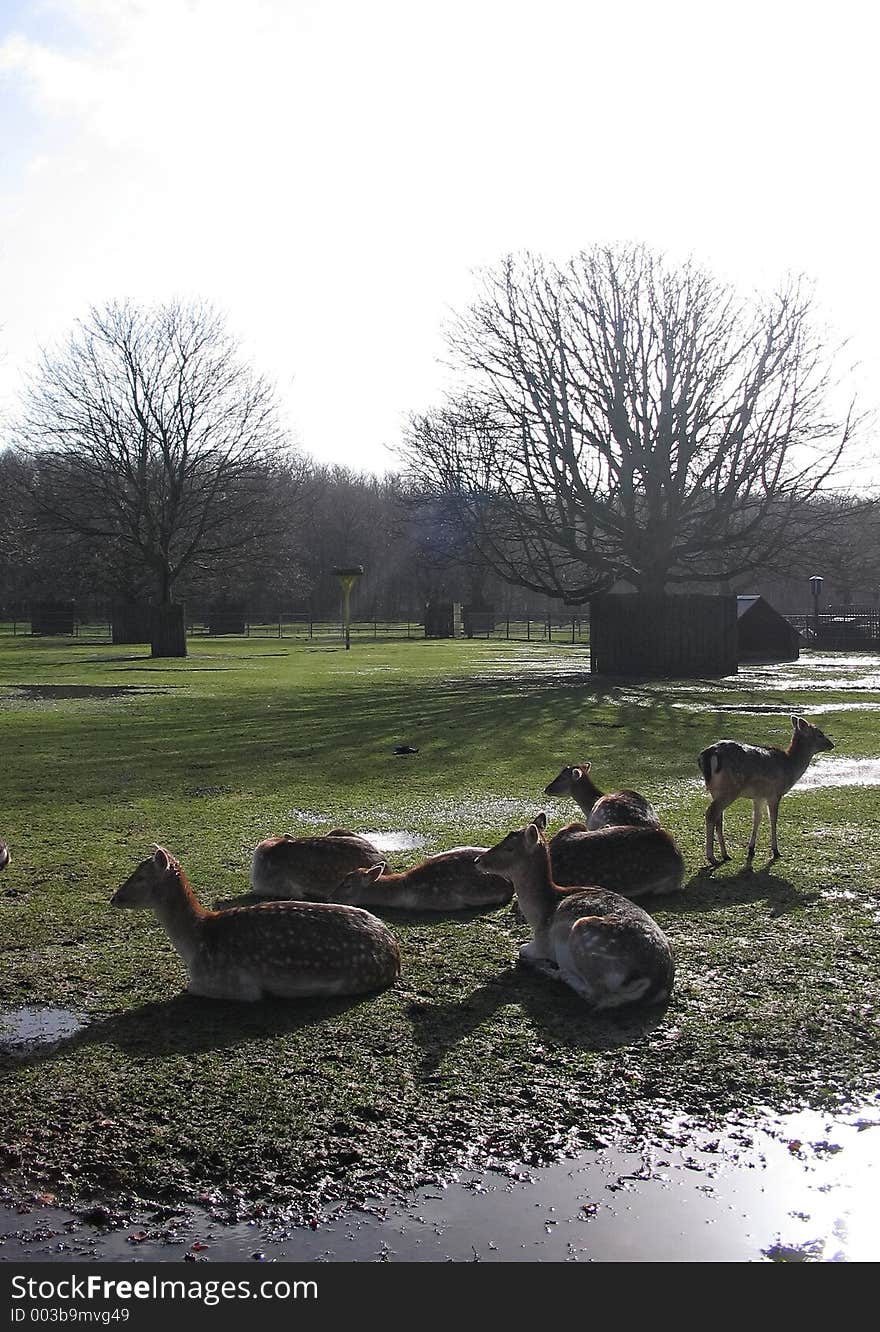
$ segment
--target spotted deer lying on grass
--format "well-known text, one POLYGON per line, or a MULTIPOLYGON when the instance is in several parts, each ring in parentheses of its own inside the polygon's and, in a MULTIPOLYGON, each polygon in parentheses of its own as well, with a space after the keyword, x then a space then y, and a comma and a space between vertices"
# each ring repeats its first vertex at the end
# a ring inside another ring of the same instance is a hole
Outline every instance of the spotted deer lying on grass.
POLYGON ((0 839, 0 873, 9 865, 11 858, 9 848, 6 842, 0 839))
POLYGON ((730 859, 723 836, 723 817, 725 809, 737 799, 750 798, 753 802, 753 821, 747 856, 748 865, 753 861, 764 804, 768 809, 771 837, 772 860, 778 858, 777 824, 778 810, 782 796, 802 777, 814 755, 834 748, 833 744, 820 729, 800 717, 791 716, 793 735, 788 748, 756 746, 723 739, 701 751, 698 762, 712 800, 706 812, 706 858, 712 867, 730 859), (714 846, 716 834, 721 855, 720 860, 715 857, 714 846))
POLYGON ((251 884, 253 893, 259 896, 305 900, 333 901, 335 889, 352 870, 386 863, 378 850, 366 839, 347 829, 335 829, 324 835, 297 837, 287 833, 260 841, 252 855, 251 884))
POLYGON ((459 847, 431 857, 400 873, 386 873, 384 864, 352 870, 337 889, 334 898, 338 902, 434 911, 461 910, 509 903, 513 896, 513 885, 507 877, 483 869, 476 861, 488 849, 484 847, 459 847))
POLYGON ((674 978, 674 963, 669 940, 651 916, 630 899, 593 885, 561 889, 551 875, 551 856, 544 834, 547 819, 542 815, 522 829, 510 833, 478 860, 480 865, 512 878, 520 909, 533 930, 533 938, 520 949, 520 961, 570 986, 587 1001, 591 1009, 600 1011, 637 1003, 664 1003, 670 995, 674 978))
MULTIPOLYGON (((591 883, 633 899, 679 891, 686 875, 684 860, 672 836, 658 826, 609 826, 590 831, 581 823, 571 823, 558 830, 549 841, 553 878, 562 887, 591 883)), ((546 825, 546 816, 542 813, 536 820, 543 829, 546 825)))
POLYGON ((605 794, 595 785, 590 776, 591 762, 584 762, 576 766, 566 766, 545 788, 544 794, 550 796, 569 797, 577 803, 586 817, 586 828, 591 832, 606 826, 629 825, 659 827, 659 820, 655 810, 648 800, 640 793, 627 789, 605 794))
POLYGON ((368 912, 351 906, 293 901, 268 902, 216 911, 208 910, 198 901, 178 861, 162 847, 156 847, 153 856, 143 861, 110 900, 116 907, 153 909, 187 968, 190 993, 223 1000, 254 1001, 267 997, 292 997, 360 994, 388 988, 400 974, 399 946, 383 922, 368 912))

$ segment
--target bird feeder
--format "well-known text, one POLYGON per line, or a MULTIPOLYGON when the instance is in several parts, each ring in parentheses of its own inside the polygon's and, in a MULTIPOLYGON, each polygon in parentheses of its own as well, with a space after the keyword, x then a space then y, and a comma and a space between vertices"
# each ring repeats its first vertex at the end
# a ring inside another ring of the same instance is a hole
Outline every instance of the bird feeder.
POLYGON ((364 565, 337 567, 332 571, 339 579, 342 591, 342 612, 343 628, 346 650, 350 650, 350 597, 351 591, 356 581, 364 572, 364 565))

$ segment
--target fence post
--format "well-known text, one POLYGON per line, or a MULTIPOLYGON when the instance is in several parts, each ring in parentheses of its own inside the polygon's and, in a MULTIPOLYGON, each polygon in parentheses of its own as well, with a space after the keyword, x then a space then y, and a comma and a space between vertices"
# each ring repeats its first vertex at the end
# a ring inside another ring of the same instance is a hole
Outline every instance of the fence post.
POLYGON ((530 619, 527 619, 526 624, 527 622, 527 641, 530 641, 530 619))
POLYGON ((575 619, 573 616, 572 620, 571 635, 571 641, 573 645, 575 642, 575 619))

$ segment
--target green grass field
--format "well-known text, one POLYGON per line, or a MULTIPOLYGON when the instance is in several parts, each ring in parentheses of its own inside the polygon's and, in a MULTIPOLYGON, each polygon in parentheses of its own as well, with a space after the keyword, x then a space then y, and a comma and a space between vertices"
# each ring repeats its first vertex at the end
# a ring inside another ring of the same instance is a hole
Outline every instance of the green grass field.
POLYGON ((877 1095, 880 1064, 880 852, 876 836, 880 788, 862 784, 796 789, 781 804, 781 859, 768 866, 769 833, 764 823, 753 874, 742 873, 752 809, 740 802, 724 821, 733 863, 712 875, 703 870, 703 790, 696 764, 697 751, 718 737, 786 744, 793 709, 816 721, 836 743, 809 771, 880 755, 877 661, 831 656, 745 672, 725 681, 615 685, 591 680, 583 647, 501 642, 358 642, 352 650, 268 639, 193 641, 186 661, 151 661, 146 649, 6 636, 0 640, 0 828, 14 859, 0 880, 2 1010, 65 1008, 85 1020, 80 1032, 55 1046, 2 1053, 4 1130, 0 1156, 10 1197, 49 1191, 61 1200, 209 1200, 238 1214, 276 1205, 304 1211, 326 1198, 346 1199, 413 1184, 471 1160, 542 1159, 625 1132, 653 1132, 679 1113, 710 1121, 808 1104, 840 1107, 877 1095), (490 844, 546 807, 553 828, 577 816, 576 806, 543 798, 543 787, 564 763, 588 759, 601 787, 633 786, 653 799, 688 862, 686 890, 655 910, 677 953, 677 985, 668 1009, 599 1020, 586 1015, 576 994, 513 965, 528 932, 510 908, 437 918, 386 912, 403 954, 401 981, 377 997, 235 1006, 185 996, 183 967, 153 915, 110 910, 109 896, 156 842, 173 851, 207 906, 247 893, 251 849, 269 834, 321 832, 338 825, 421 837, 424 850, 390 856, 394 869, 457 843, 490 844), (394 756, 399 744, 419 747, 416 755, 394 756))

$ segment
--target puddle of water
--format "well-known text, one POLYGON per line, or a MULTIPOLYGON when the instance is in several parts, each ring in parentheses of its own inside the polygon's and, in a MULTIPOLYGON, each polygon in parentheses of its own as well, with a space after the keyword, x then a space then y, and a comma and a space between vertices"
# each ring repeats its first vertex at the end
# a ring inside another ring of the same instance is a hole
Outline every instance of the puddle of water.
POLYGON ((534 817, 539 810, 549 806, 549 798, 537 797, 527 802, 511 798, 434 802, 431 816, 444 826, 457 821, 478 825, 482 825, 488 822, 507 822, 514 826, 518 826, 534 817))
POLYGON ((880 759, 869 758, 855 759, 823 756, 817 762, 812 763, 789 794, 797 794, 798 790, 828 787, 839 787, 854 786, 859 787, 880 785, 880 759))
POLYGON ((810 703, 808 707, 799 707, 793 710, 808 715, 849 711, 871 711, 880 710, 880 703, 860 701, 844 701, 846 702, 810 703))
POLYGON ((652 1140, 627 1149, 608 1147, 542 1169, 494 1162, 481 1169, 460 1172, 448 1186, 423 1188, 400 1199, 374 1198, 361 1209, 341 1202, 324 1208, 303 1226, 263 1221, 225 1225, 204 1209, 182 1209, 178 1214, 139 1212, 111 1231, 55 1207, 35 1205, 29 1213, 0 1209, 0 1240, 3 1260, 69 1261, 85 1257, 107 1262, 181 1261, 186 1253, 203 1261, 660 1261, 664 1262, 877 1261, 880 1256, 875 1200, 880 1177, 880 1109, 875 1104, 842 1119, 809 1112, 765 1120, 761 1125, 729 1123, 720 1134, 679 1121, 652 1140))
POLYGON ((811 703, 806 707, 802 704, 780 702, 774 705, 725 705, 712 702, 673 702, 671 708, 693 712, 702 712, 744 714, 773 714, 787 717, 794 713, 810 716, 817 714, 832 713, 848 711, 873 711, 880 710, 880 703, 860 701, 842 701, 844 702, 811 703))
POLYGON ((108 699, 133 695, 165 693, 166 689, 132 685, 104 686, 80 685, 59 685, 9 684, 4 687, 4 697, 21 697, 29 700, 42 701, 84 699, 108 699))
POLYGON ((88 1024, 82 1017, 68 1010, 50 1007, 42 1008, 23 1008, 0 1013, 0 1051, 9 1054, 30 1055, 37 1046, 51 1046, 60 1043, 88 1024))
MULTIPOLYGON (((822 756, 810 765, 804 774, 786 795, 786 800, 806 790, 836 787, 867 787, 880 786, 880 758, 868 758, 856 759, 822 756)), ((678 784, 678 791, 689 791, 695 786, 705 790, 705 784, 702 778, 688 778, 678 784)))
POLYGON ((385 832, 367 831, 360 835, 375 846, 379 852, 393 852, 413 850, 424 848, 427 844, 427 839, 422 836, 404 831, 389 831, 385 832))

